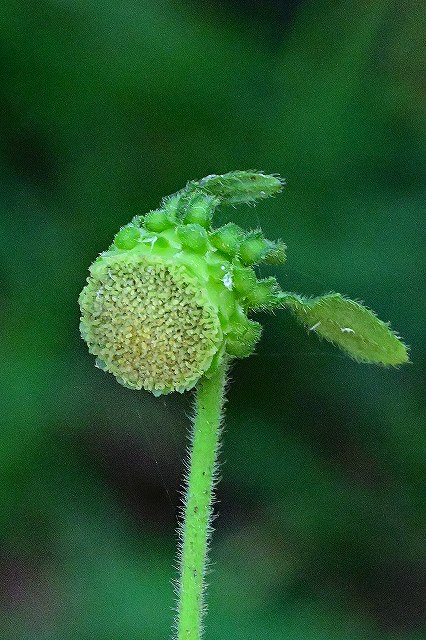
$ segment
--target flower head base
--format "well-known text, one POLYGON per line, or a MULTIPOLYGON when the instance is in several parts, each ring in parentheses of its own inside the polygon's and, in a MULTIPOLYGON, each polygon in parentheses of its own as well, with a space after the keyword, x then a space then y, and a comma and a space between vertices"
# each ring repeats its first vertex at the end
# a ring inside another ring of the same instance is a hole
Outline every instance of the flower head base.
POLYGON ((247 232, 231 222, 215 230, 211 226, 214 210, 220 204, 250 203, 282 190, 283 181, 260 173, 239 171, 221 176, 209 176, 197 182, 189 182, 183 190, 163 200, 161 208, 135 218, 116 235, 113 245, 92 264, 87 284, 80 296, 81 332, 100 368, 113 373, 120 383, 133 389, 146 389, 157 395, 191 389, 203 375, 213 373, 223 357, 246 357, 253 352, 261 334, 261 325, 247 317, 251 311, 288 306, 312 330, 341 347, 358 360, 388 364, 398 364, 408 359, 405 347, 391 331, 367 309, 344 298, 325 296, 314 301, 282 292, 275 278, 258 279, 253 266, 263 261, 272 264, 282 264, 285 260, 285 244, 266 240, 260 230, 247 232))

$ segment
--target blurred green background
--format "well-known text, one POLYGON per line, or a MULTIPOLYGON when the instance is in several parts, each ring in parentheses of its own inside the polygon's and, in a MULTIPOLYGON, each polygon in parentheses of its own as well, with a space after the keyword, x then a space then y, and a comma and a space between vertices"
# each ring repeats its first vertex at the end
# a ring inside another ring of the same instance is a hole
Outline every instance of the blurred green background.
POLYGON ((288 263, 278 271, 283 288, 313 295, 335 290, 367 302, 410 343, 413 364, 395 371, 359 365, 299 327, 283 312, 261 318, 266 328, 256 356, 234 365, 227 412, 209 588, 206 640, 421 640, 426 632, 426 470, 424 298, 426 97, 423 43, 426 31, 423 2, 383 0, 356 2, 291 0, 186 0, 41 0, 37 3, 3 0, 0 10, 1 103, 0 188, 1 409, 0 452, 0 636, 6 640, 161 640, 169 637, 174 605, 175 524, 191 403, 190 394, 155 399, 148 393, 128 391, 98 369, 79 336, 77 296, 85 281, 88 265, 132 216, 156 207, 161 197, 182 187, 188 179, 250 167, 283 175, 289 183, 283 195, 252 208, 221 210, 217 222, 233 220, 247 228, 261 224, 267 237, 282 237, 288 244, 288 263))

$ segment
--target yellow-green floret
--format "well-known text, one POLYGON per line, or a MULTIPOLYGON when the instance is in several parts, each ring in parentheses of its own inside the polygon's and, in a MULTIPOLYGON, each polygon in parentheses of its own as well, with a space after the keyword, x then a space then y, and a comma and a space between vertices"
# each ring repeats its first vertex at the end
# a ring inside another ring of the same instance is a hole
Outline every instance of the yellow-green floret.
POLYGON ((91 352, 99 358, 98 365, 115 375, 122 384, 135 389, 143 388, 159 394, 177 390, 182 391, 192 388, 209 367, 222 342, 222 333, 217 311, 209 301, 200 284, 183 264, 177 264, 158 256, 120 254, 97 262, 93 265, 88 282, 79 299, 82 311, 81 330, 91 352))

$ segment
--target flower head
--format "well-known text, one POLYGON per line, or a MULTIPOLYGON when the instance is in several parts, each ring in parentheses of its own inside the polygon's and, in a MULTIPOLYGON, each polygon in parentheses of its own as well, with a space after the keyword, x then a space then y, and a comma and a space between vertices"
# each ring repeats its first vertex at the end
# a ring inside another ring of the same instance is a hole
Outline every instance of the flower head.
MULTIPOLYGON (((232 223, 218 229, 211 228, 212 213, 222 199, 211 192, 210 178, 203 183, 210 186, 208 191, 193 183, 180 193, 164 200, 160 209, 136 218, 119 232, 109 250, 100 255, 91 267, 87 284, 80 295, 81 319, 81 333, 101 368, 114 374, 119 382, 131 388, 149 390, 156 394, 187 390, 193 387, 202 375, 214 368, 225 354, 242 357, 251 354, 261 334, 261 326, 247 317, 248 310, 268 305, 278 289, 274 281, 258 281, 254 272, 240 256, 240 250, 251 236, 232 223)), ((264 240, 261 249, 250 263, 258 261, 277 249, 277 245, 264 240)), ((282 185, 276 177, 256 174, 262 182, 260 191, 263 197, 267 179, 277 191, 282 185)), ((220 191, 228 176, 216 177, 216 191, 220 191)), ((249 181, 249 201, 254 198, 252 180, 249 181)))

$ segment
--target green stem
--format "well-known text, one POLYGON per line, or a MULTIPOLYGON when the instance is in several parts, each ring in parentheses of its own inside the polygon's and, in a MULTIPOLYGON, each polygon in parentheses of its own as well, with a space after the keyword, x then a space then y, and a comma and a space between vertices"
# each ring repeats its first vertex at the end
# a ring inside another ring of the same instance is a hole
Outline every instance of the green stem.
POLYGON ((193 427, 192 444, 182 531, 182 538, 177 626, 177 640, 200 640, 202 633, 202 620, 204 611, 203 598, 208 543, 211 530, 212 500, 221 420, 224 397, 224 389, 226 373, 226 367, 223 363, 211 378, 203 377, 198 384, 196 395, 196 414, 193 427))

